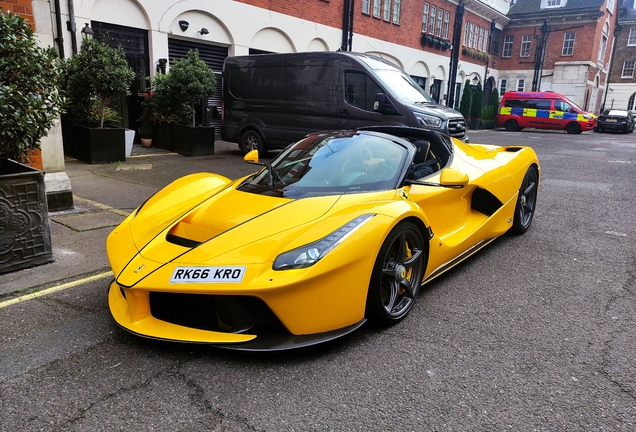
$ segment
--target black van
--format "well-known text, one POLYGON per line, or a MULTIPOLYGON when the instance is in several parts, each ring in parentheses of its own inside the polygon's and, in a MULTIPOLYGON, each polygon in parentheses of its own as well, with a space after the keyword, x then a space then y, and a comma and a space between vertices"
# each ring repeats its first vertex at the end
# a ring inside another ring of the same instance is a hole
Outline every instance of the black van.
POLYGON ((244 153, 257 149, 263 154, 269 149, 283 148, 310 133, 323 130, 351 129, 372 125, 403 125, 434 130, 467 141, 465 120, 459 112, 434 102, 405 72, 386 60, 370 55, 346 52, 308 52, 310 53, 265 54, 225 58, 223 73, 223 119, 221 133, 223 140, 238 143, 244 153))

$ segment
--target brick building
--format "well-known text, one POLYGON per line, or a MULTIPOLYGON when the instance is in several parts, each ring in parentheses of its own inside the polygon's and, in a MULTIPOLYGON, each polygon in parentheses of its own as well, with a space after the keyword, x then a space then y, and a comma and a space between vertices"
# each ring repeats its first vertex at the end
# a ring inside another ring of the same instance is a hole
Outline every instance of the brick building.
POLYGON ((507 15, 510 21, 503 31, 501 54, 498 64, 500 92, 509 91, 553 91, 564 94, 585 110, 598 113, 603 103, 610 64, 612 40, 617 19, 617 0, 518 0, 510 9, 507 15))
POLYGON ((614 54, 608 86, 608 91, 604 104, 606 108, 613 108, 636 110, 636 79, 635 75, 636 55, 636 0, 623 0, 622 4, 619 10, 618 23, 619 27, 615 33, 616 35, 614 54))

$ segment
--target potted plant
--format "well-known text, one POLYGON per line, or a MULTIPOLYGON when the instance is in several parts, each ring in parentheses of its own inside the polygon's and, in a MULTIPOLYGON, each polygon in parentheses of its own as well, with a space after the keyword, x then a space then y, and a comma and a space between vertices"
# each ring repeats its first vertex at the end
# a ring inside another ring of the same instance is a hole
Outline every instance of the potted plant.
POLYGON ((117 119, 108 105, 113 97, 127 95, 135 73, 128 65, 122 48, 111 48, 103 41, 96 39, 85 39, 82 44, 80 52, 66 61, 66 69, 65 88, 68 101, 68 111, 73 122, 74 157, 88 163, 107 163, 125 160, 125 130, 120 127, 113 127, 117 119))
POLYGON ((152 146, 152 142, 153 128, 151 120, 151 99, 153 95, 152 91, 147 91, 144 95, 144 99, 142 102, 142 113, 139 119, 140 125, 139 133, 142 146, 147 148, 152 146))
POLYGON ((175 113, 176 118, 181 121, 173 127, 173 150, 183 155, 194 156, 214 154, 214 126, 196 126, 195 104, 206 99, 215 91, 216 80, 213 72, 199 56, 198 50, 190 50, 186 58, 176 61, 166 76, 165 83, 168 95, 168 104, 179 110, 184 109, 189 115, 190 119, 186 125, 180 111, 175 113))
POLYGON ((29 151, 40 148, 40 139, 45 136, 61 112, 62 98, 58 92, 59 72, 56 51, 52 48, 40 48, 28 22, 17 15, 0 11, 0 101, 0 189, 0 274, 53 261, 47 203, 43 172, 23 164, 29 151))

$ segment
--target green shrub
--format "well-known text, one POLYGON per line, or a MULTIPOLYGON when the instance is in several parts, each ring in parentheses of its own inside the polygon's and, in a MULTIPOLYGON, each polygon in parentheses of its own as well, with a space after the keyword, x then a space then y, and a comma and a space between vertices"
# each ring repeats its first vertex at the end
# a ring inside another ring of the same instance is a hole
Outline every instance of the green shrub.
POLYGON ((463 90, 459 108, 460 113, 464 116, 465 119, 469 119, 471 112, 471 97, 472 97, 471 93, 470 80, 466 80, 463 90))
POLYGON ((470 112, 471 118, 480 118, 482 112, 483 104, 483 89, 481 83, 479 82, 476 87, 473 94, 471 103, 471 107, 470 112))
POLYGON ((40 149, 40 139, 46 135, 61 111, 63 100, 58 90, 60 71, 57 60, 57 52, 52 48, 43 48, 38 46, 31 27, 25 19, 9 12, 0 11, 0 155, 21 161, 29 150, 40 149))

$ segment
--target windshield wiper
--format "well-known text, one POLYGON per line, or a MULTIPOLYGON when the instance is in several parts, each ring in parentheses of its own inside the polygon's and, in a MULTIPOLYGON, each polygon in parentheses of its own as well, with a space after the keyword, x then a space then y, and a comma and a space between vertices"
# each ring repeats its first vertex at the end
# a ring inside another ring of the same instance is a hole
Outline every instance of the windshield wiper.
POLYGON ((278 174, 274 169, 270 162, 264 164, 268 171, 268 175, 269 185, 272 189, 276 187, 276 183, 274 182, 278 181, 281 185, 285 185, 283 181, 278 174))

